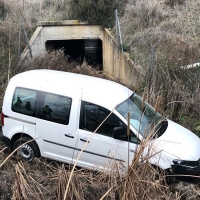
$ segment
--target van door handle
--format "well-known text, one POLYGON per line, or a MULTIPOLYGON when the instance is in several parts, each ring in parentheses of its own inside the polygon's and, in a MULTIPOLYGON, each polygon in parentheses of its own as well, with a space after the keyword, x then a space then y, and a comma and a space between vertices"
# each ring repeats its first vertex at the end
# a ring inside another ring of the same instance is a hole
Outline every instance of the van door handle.
POLYGON ((74 136, 66 134, 65 135, 65 136, 70 138, 74 138, 74 136))
POLYGON ((91 142, 86 140, 88 139, 81 139, 83 138, 79 139, 84 142, 89 142, 87 143, 91 142))

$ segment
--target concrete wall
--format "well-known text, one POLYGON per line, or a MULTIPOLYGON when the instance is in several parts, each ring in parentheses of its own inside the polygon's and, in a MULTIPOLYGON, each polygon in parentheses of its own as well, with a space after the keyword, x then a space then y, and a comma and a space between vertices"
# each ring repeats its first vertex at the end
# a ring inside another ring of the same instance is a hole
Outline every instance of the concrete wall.
MULTIPOLYGON (((134 65, 133 61, 132 61, 117 47, 116 42, 114 38, 107 29, 105 29, 98 25, 91 25, 71 23, 67 22, 67 24, 63 22, 39 22, 38 27, 30 40, 30 44, 33 57, 47 53, 45 46, 45 42, 49 40, 59 40, 82 39, 96 39, 100 38, 103 42, 103 71, 110 77, 114 79, 118 79, 124 84, 129 86, 136 87, 141 78, 142 71, 139 67, 134 65)), ((22 54, 20 59, 24 60, 24 58, 30 57, 29 50, 26 48, 22 54)))
POLYGON ((141 72, 141 67, 135 65, 133 61, 128 58, 127 54, 123 53, 121 49, 118 48, 116 42, 114 38, 107 29, 104 29, 103 46, 103 69, 106 74, 112 78, 117 78, 124 84, 125 84, 129 86, 136 87, 138 83, 141 79, 142 71, 141 72))

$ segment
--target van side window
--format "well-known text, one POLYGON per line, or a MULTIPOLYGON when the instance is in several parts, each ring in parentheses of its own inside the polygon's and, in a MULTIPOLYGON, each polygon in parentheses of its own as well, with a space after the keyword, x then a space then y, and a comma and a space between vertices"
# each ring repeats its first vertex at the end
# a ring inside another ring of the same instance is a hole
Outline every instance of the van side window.
POLYGON ((16 88, 14 94, 12 102, 12 111, 24 114, 26 115, 35 116, 35 111, 34 113, 35 108, 35 104, 36 100, 37 91, 31 90, 32 89, 20 88, 16 88))
MULTIPOLYGON (((94 132, 95 130, 103 121, 110 113, 111 112, 107 109, 98 105, 86 102, 83 101, 82 104, 80 119, 80 129, 88 130, 89 131, 94 132)), ((106 136, 112 137, 113 129, 114 127, 118 127, 121 126, 122 122, 116 115, 112 113, 111 115, 102 125, 96 132, 106 136)))
MULTIPOLYGON (((79 128, 83 130, 88 130, 86 131, 94 132, 96 129, 110 113, 111 112, 107 109, 98 105, 91 103, 82 101, 81 106, 80 121, 79 128)), ((97 131, 99 134, 111 137, 113 137, 113 129, 116 127, 121 127, 125 130, 125 134, 126 136, 127 128, 126 124, 119 119, 120 118, 113 113, 109 116, 109 117, 101 126, 97 131)), ((136 135, 131 131, 130 134, 130 142, 139 144, 140 141, 136 135)), ((129 137, 125 137, 123 140, 127 141, 129 137)))
POLYGON ((66 125, 69 123, 70 112, 71 108, 72 99, 68 97, 60 95, 53 94, 44 92, 41 92, 39 99, 39 104, 38 108, 37 115, 38 118, 66 125))
MULTIPOLYGON (((96 129, 103 121, 109 114, 111 112, 107 109, 102 107, 95 104, 90 103, 86 102, 83 101, 81 107, 82 105, 82 109, 80 123, 80 129, 84 129, 89 131, 94 132, 96 129)), ((115 114, 111 114, 111 115, 102 125, 97 131, 97 133, 101 133, 100 134, 112 137, 113 128, 119 126, 120 126, 120 120, 115 114)))

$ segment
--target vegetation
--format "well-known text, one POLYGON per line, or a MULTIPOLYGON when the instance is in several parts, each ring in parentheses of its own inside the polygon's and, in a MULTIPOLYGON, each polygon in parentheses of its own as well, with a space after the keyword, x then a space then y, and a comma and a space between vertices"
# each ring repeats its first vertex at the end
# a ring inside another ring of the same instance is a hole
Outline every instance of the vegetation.
POLYGON ((124 1, 118 0, 109 1, 99 0, 94 1, 90 0, 74 0, 76 1, 71 0, 70 3, 71 10, 70 14, 72 18, 79 19, 84 21, 88 21, 89 23, 96 24, 100 24, 104 26, 109 28, 113 27, 113 26, 115 22, 115 17, 114 13, 117 8, 118 12, 122 15, 124 11, 125 3, 126 5, 127 0, 122 0, 124 1))
POLYGON ((187 69, 187 65, 199 62, 199 58, 200 51, 198 42, 200 30, 198 14, 200 7, 200 1, 179 0, 175 1, 171 1, 167 0, 163 1, 153 0, 130 0, 125 9, 126 11, 122 18, 120 19, 124 44, 129 50, 130 56, 136 64, 141 65, 146 72, 146 73, 143 83, 139 86, 142 92, 144 87, 148 87, 148 101, 153 104, 157 96, 161 95, 161 112, 170 118, 180 123, 195 132, 195 127, 200 124, 199 116, 200 112, 198 104, 199 100, 199 67, 187 69), (191 122, 195 120, 195 124, 191 122))

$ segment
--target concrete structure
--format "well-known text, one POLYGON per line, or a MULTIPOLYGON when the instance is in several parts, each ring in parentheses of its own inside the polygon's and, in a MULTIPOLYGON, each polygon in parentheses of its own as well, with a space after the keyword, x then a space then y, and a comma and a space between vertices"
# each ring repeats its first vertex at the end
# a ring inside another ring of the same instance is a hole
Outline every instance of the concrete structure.
MULTIPOLYGON (((141 70, 135 67, 133 62, 117 47, 116 42, 114 38, 108 30, 99 25, 92 25, 86 24, 77 20, 70 20, 72 21, 49 22, 38 22, 38 26, 31 39, 30 38, 31 53, 33 57, 39 56, 47 53, 51 49, 57 49, 64 48, 65 54, 70 56, 73 60, 86 58, 89 64, 100 67, 108 76, 114 79, 119 79, 123 83, 129 86, 135 87, 140 80, 141 74, 141 70)), ((21 56, 22 61, 23 59, 30 57, 29 50, 27 46, 21 56)))

